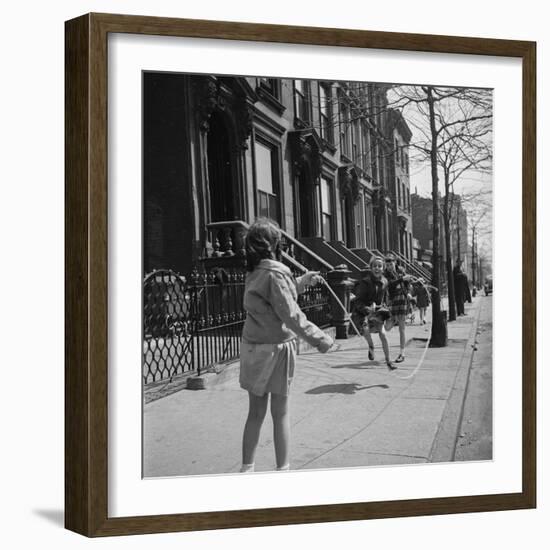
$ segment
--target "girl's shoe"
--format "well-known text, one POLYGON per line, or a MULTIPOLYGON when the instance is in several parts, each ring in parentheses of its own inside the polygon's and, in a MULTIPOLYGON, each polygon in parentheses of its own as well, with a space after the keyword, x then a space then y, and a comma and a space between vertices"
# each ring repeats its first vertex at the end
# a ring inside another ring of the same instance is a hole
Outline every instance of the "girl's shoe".
POLYGON ((389 370, 392 371, 397 369, 397 367, 393 364, 391 360, 386 360, 386 364, 389 370))
POLYGON ((405 359, 405 358, 403 354, 399 354, 395 361, 396 363, 400 363, 404 361, 405 359))
POLYGON ((372 361, 375 357, 374 356, 374 348, 370 348, 369 346, 368 357, 368 359, 372 361))

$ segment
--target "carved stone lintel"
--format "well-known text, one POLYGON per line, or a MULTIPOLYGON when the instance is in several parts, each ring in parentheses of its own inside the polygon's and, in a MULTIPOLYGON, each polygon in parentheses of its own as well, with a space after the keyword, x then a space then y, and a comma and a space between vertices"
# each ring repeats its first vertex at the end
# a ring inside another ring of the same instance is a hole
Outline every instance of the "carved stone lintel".
POLYGON ((208 132, 210 128, 209 120, 214 110, 225 112, 232 119, 236 132, 237 146, 242 150, 248 148, 248 142, 253 126, 253 104, 257 97, 249 98, 236 83, 233 87, 226 82, 221 84, 219 80, 212 76, 208 76, 196 79, 195 88, 198 108, 199 126, 202 132, 208 132))

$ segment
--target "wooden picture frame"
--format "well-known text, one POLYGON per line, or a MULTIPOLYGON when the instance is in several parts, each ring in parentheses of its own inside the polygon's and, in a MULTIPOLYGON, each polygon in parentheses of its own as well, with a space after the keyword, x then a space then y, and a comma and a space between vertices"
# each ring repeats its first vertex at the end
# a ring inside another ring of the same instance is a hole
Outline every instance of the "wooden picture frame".
POLYGON ((103 536, 384 518, 531 508, 536 507, 536 272, 531 268, 536 258, 536 48, 534 42, 319 28, 103 14, 88 14, 66 22, 66 95, 65 100, 66 134, 65 186, 66 286, 65 427, 65 523, 67 528, 87 536, 103 536), (339 504, 131 517, 108 517, 108 420, 107 391, 108 356, 107 341, 108 312, 107 117, 107 37, 109 33, 130 33, 134 34, 369 48, 388 50, 503 56, 522 59, 523 133, 522 171, 523 257, 530 260, 523 265, 522 466, 522 491, 518 493, 339 504))

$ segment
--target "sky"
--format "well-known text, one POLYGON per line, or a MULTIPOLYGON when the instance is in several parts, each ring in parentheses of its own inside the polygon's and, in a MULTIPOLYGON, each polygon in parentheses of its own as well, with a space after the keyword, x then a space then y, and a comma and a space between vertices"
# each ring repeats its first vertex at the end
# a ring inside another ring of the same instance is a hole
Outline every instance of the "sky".
MULTIPOLYGON (((493 183, 492 170, 488 173, 481 173, 472 169, 463 173, 454 186, 455 193, 466 196, 471 196, 483 191, 483 202, 490 207, 488 212, 486 206, 482 206, 480 201, 476 199, 465 203, 465 207, 469 215, 469 221, 480 219, 480 213, 484 213, 478 225, 479 241, 480 247, 489 258, 492 254, 492 197, 493 183)), ((410 187, 411 193, 417 192, 421 196, 428 197, 432 196, 431 164, 429 159, 415 153, 412 147, 409 154, 410 160, 410 187)), ((419 113, 417 107, 412 103, 403 108, 402 113, 412 133, 411 144, 425 142, 424 132, 428 133, 429 127, 429 121, 427 117, 419 113)), ((439 173, 439 191, 444 194, 443 174, 440 168, 439 173)), ((391 90, 388 95, 390 102, 395 99, 391 90)), ((472 234, 469 230, 469 242, 472 234)))

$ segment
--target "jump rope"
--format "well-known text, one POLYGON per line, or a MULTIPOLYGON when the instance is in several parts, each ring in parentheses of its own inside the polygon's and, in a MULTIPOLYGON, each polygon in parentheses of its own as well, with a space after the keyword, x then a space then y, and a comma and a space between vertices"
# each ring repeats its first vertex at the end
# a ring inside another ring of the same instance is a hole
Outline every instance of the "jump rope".
MULTIPOLYGON (((342 310, 349 321, 355 332, 362 342, 367 343, 351 318, 351 316, 336 294, 325 279, 320 274, 315 276, 323 283, 342 310)), ((427 340, 427 341, 418 363, 412 372, 405 376, 399 376, 396 371, 388 372, 387 374, 398 379, 405 380, 412 378, 418 371, 423 363, 431 340, 431 335, 427 340)), ((338 347, 328 353, 337 353, 341 351, 346 351, 341 349, 341 345, 337 344, 338 347)))

